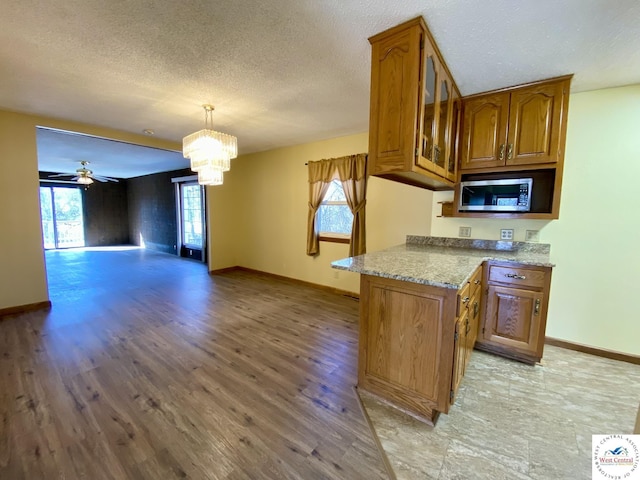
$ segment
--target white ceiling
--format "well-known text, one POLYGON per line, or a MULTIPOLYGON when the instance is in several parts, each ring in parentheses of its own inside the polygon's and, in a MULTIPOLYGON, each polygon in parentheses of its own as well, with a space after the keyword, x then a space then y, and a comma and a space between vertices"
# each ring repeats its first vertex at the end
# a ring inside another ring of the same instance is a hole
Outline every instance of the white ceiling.
POLYGON ((155 173, 181 169, 189 167, 189 160, 185 159, 180 152, 169 151, 100 138, 43 128, 38 128, 36 136, 39 170, 44 172, 73 173, 81 166, 79 162, 84 160, 91 163, 86 167, 91 170, 97 175, 119 178, 130 178, 155 173))
MULTIPOLYGON (((229 1, 193 0, 185 3, 172 0, 119 1, 89 0, 55 0, 34 3, 21 0, 2 0, 0 19, 0 108, 73 120, 139 133, 150 127, 161 138, 175 141, 203 127, 202 103, 215 104, 214 128, 237 136, 241 154, 366 131, 368 127, 370 60, 368 37, 420 14, 425 18, 463 95, 574 72, 572 92, 640 83, 640 1, 634 0, 282 0, 275 2, 260 0, 229 1)), ((100 174, 115 176, 107 167, 100 174)))

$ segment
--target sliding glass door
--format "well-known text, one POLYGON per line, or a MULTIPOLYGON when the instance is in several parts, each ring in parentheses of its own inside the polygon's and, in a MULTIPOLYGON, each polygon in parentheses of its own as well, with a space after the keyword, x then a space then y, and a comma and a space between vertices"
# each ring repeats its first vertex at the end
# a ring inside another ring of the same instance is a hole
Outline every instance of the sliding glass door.
POLYGON ((85 246, 82 201, 82 194, 80 189, 75 187, 40 187, 40 198, 44 249, 80 247, 85 246))

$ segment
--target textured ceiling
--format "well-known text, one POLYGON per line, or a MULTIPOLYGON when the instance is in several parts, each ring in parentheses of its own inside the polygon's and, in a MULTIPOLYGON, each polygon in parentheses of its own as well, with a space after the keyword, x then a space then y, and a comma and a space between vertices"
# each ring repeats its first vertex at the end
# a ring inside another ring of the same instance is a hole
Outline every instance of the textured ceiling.
POLYGON ((425 18, 463 95, 574 72, 573 92, 640 82, 640 3, 636 0, 369 0, 282 0, 275 2, 252 0, 219 2, 208 0, 177 1, 169 0, 106 1, 102 0, 53 0, 35 3, 22 0, 2 0, 0 15, 0 108, 46 115, 139 133, 146 128, 154 129, 158 137, 175 141, 203 126, 202 103, 215 104, 214 128, 238 136, 240 154, 366 131, 368 127, 370 52, 367 37, 421 14, 425 18))

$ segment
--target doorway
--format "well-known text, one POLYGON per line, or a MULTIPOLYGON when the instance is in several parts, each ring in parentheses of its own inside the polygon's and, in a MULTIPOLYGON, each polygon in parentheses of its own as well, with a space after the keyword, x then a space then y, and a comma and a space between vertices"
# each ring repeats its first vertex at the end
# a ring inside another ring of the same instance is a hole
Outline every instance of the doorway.
POLYGON ((205 255, 206 235, 205 212, 205 189, 195 181, 177 182, 177 189, 179 228, 179 256, 198 260, 204 262, 206 259, 205 255))
POLYGON ((40 200, 44 249, 55 249, 85 246, 83 209, 82 204, 82 192, 78 187, 40 186, 40 200))

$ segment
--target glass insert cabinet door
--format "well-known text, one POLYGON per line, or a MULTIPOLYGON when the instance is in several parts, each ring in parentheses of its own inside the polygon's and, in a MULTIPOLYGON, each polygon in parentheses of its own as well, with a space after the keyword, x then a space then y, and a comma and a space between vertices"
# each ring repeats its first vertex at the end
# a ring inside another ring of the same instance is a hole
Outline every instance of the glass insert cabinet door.
POLYGON ((450 91, 451 87, 447 79, 445 78, 441 80, 439 96, 440 96, 438 124, 437 144, 434 149, 434 158, 433 160, 437 167, 444 169, 447 155, 447 144, 448 118, 451 95, 450 91))
POLYGON ((419 128, 416 149, 416 165, 451 181, 456 181, 455 146, 455 130, 457 126, 457 117, 459 110, 459 94, 446 68, 439 60, 435 52, 430 50, 425 41, 422 60, 420 83, 420 115, 418 123, 419 128))
POLYGON ((455 182, 457 180, 456 163, 456 139, 460 120, 461 104, 458 93, 454 90, 452 90, 451 115, 448 122, 449 128, 447 142, 446 160, 447 178, 450 180, 455 182))
POLYGON ((434 151, 434 128, 437 100, 436 96, 437 76, 436 66, 433 54, 427 53, 424 62, 424 69, 422 73, 422 99, 419 135, 420 148, 417 157, 417 164, 428 169, 433 161, 434 151))

